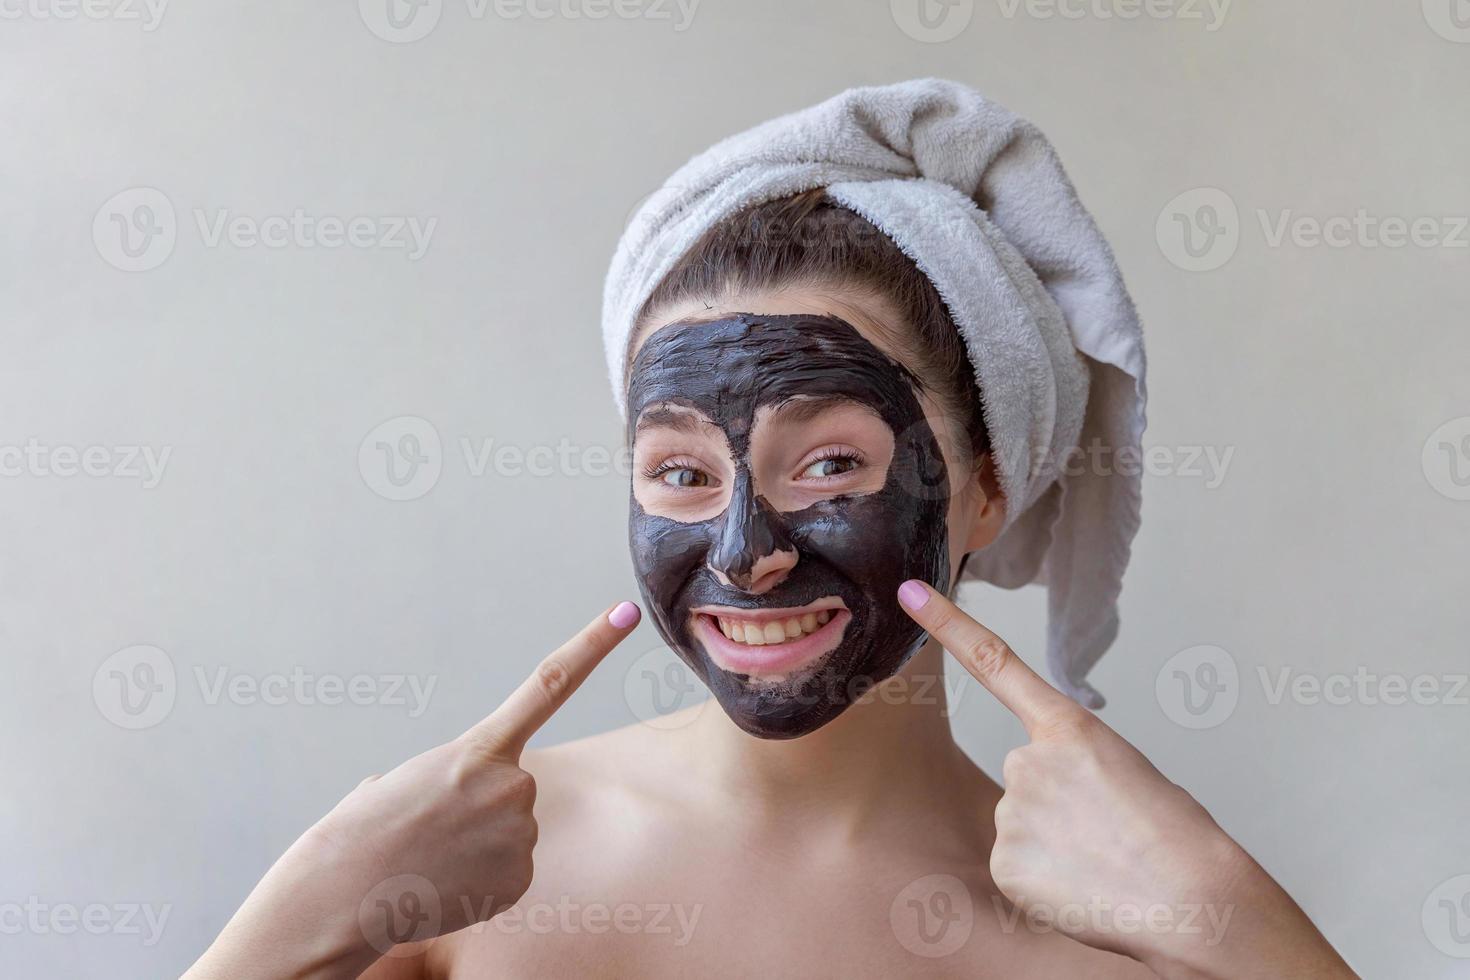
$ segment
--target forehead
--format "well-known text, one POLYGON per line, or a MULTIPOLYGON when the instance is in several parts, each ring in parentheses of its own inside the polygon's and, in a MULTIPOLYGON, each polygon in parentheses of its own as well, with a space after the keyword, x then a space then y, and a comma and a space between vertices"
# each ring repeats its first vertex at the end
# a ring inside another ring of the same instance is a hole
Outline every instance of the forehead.
POLYGON ((635 421, 645 408, 662 402, 695 407, 713 417, 751 417, 758 407, 799 397, 840 397, 867 404, 894 427, 910 419, 917 406, 915 381, 907 370, 868 341, 855 327, 836 317, 812 315, 760 316, 743 314, 717 320, 670 324, 653 333, 640 348, 629 376, 630 421, 635 421))

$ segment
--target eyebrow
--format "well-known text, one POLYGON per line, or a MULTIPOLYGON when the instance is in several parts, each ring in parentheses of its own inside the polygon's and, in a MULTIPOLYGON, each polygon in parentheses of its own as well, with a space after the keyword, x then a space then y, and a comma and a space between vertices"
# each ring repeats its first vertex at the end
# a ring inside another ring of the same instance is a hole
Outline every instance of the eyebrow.
POLYGON ((657 405, 647 409, 639 416, 635 428, 635 436, 647 429, 664 428, 688 434, 697 434, 709 428, 718 428, 713 422, 689 410, 678 410, 667 406, 657 405))
POLYGON ((843 395, 823 395, 809 397, 803 396, 790 398, 777 404, 772 411, 773 420, 779 419, 780 423, 798 425, 805 424, 838 407, 847 406, 854 406, 881 418, 873 406, 851 397, 843 395))

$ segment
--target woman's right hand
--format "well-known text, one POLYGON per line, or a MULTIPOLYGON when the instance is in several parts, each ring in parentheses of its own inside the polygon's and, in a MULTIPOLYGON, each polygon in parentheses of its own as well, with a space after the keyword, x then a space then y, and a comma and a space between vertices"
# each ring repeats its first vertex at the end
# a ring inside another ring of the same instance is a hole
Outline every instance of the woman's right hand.
POLYGON ((300 838, 270 870, 187 977, 355 976, 396 945, 453 932, 491 917, 514 904, 530 885, 537 828, 533 813, 535 782, 518 764, 523 747, 615 645, 629 634, 640 618, 636 605, 624 602, 600 616, 554 653, 494 712, 454 740, 416 756, 383 775, 367 778, 300 838))

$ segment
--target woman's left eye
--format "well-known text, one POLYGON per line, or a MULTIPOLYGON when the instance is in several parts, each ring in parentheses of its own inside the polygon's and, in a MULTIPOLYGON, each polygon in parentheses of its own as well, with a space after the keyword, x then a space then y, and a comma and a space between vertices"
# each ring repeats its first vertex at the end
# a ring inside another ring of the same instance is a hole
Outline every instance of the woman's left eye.
POLYGON ((842 475, 857 469, 862 463, 856 456, 848 454, 834 454, 814 461, 803 470, 801 476, 810 479, 821 479, 830 478, 842 475))

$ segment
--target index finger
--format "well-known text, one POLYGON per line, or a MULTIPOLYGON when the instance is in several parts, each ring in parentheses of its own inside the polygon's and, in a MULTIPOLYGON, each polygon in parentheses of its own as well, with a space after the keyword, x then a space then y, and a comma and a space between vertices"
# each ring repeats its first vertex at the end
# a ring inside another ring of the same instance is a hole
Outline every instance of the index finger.
POLYGON ((521 683, 496 710, 466 732, 463 738, 477 743, 491 755, 517 760, 527 741, 564 703, 608 653, 635 628, 641 617, 639 608, 631 602, 622 602, 601 614, 567 642, 543 660, 530 677, 521 683))
POLYGON ((969 616, 946 597, 925 583, 910 579, 899 588, 899 598, 906 612, 951 652, 972 675, 1021 721, 1030 736, 1034 737, 1042 726, 1079 709, 1078 705, 1032 670, 1003 639, 969 616))

